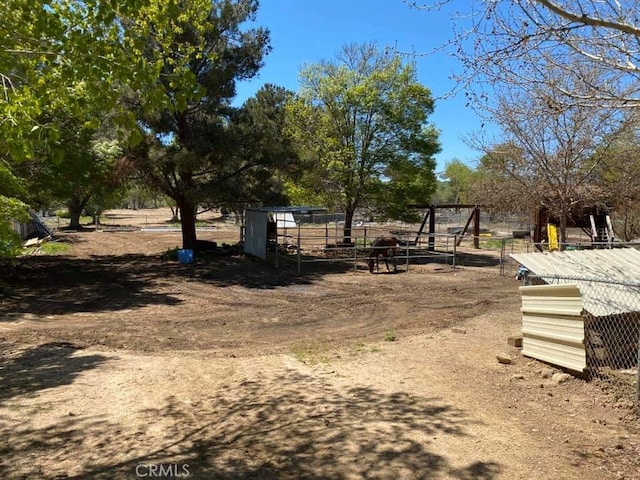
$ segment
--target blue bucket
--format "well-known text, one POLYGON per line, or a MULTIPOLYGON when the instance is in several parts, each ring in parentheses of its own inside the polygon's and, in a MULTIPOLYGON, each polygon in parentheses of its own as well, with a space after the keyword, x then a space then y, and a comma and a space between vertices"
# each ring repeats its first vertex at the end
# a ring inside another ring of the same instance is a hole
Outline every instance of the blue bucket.
POLYGON ((188 264, 193 263, 194 258, 193 254, 193 250, 189 249, 180 249, 176 252, 178 252, 178 261, 182 264, 188 264))

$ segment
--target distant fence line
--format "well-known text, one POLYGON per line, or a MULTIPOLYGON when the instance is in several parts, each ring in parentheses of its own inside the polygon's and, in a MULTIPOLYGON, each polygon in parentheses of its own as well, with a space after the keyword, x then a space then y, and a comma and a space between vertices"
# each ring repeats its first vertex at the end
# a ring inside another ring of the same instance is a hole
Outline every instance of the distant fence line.
MULTIPOLYGON (((501 275, 515 275, 519 265, 515 260, 510 257, 510 253, 522 253, 545 252, 549 252, 549 245, 546 243, 535 243, 529 240, 518 238, 511 235, 506 236, 490 235, 481 235, 477 238, 472 235, 465 235, 462 239, 462 246, 469 247, 475 237, 479 240, 480 252, 483 250, 495 252, 497 260, 496 264, 501 275)), ((580 242, 571 242, 559 244, 559 249, 567 251, 578 250, 607 249, 624 248, 633 248, 640 249, 640 242, 599 242, 584 241, 580 242)))

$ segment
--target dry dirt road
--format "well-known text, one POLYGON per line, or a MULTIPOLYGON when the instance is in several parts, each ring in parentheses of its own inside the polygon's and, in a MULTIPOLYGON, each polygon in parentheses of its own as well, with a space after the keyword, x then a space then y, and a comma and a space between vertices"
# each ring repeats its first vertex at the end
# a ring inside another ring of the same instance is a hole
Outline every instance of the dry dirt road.
MULTIPOLYGON (((182 266, 161 254, 179 241, 179 234, 150 235, 139 232, 85 232, 64 234, 72 246, 64 257, 31 257, 2 272, 0 312, 0 479, 56 479, 217 478, 290 479, 631 479, 640 478, 640 427, 627 401, 577 378, 558 385, 541 373, 549 366, 523 357, 506 340, 520 328, 518 282, 477 268, 449 269, 439 265, 420 265, 406 273, 370 275, 366 270, 323 268, 296 276, 239 256, 196 261, 194 266, 182 266), (497 363, 496 354, 503 352, 515 359, 509 366, 497 363)), ((220 240, 221 231, 206 234, 220 240)))

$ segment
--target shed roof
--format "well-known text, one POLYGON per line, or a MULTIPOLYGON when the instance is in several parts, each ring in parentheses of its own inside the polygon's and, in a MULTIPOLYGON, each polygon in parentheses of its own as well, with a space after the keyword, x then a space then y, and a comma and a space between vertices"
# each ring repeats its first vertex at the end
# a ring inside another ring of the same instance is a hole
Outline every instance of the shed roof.
POLYGON ((636 311, 640 311, 640 251, 632 248, 623 248, 619 249, 610 249, 571 251, 544 253, 511 254, 510 256, 534 274, 542 276, 549 283, 555 284, 574 283, 578 285, 582 296, 585 310, 596 316, 604 316, 636 311))
POLYGON ((272 207, 247 207, 246 210, 250 210, 269 213, 313 213, 324 212, 328 210, 324 207, 302 206, 274 206, 272 207))

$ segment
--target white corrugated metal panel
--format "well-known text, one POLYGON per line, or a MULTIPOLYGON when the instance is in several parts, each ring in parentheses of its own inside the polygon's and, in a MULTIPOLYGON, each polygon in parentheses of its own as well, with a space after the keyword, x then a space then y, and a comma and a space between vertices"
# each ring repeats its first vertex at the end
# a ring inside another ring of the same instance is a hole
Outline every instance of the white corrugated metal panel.
POLYGON ((254 210, 246 210, 245 215, 245 225, 244 252, 253 255, 262 259, 266 259, 267 229, 267 213, 254 210))
POLYGON ((546 285, 520 287, 522 298, 522 311, 539 314, 552 314, 574 316, 581 316, 583 306, 579 291, 575 284, 565 284, 561 285, 553 285, 553 289, 546 285))
POLYGON ((582 314, 582 300, 577 285, 564 284, 520 287, 522 301, 523 323, 522 327, 523 341, 522 354, 540 360, 576 371, 581 372, 586 368, 586 351, 584 345, 584 326, 582 314))
POLYGON ((578 285, 582 295, 584 308, 595 316, 604 316, 636 311, 640 311, 640 251, 632 248, 622 248, 619 249, 570 251, 543 253, 511 254, 512 258, 536 275, 564 277, 545 281, 557 283, 574 283, 578 285), (621 282, 637 285, 636 286, 622 285, 621 282), (602 280, 599 282, 589 281, 589 279, 602 280), (601 281, 619 282, 610 284, 601 281))

